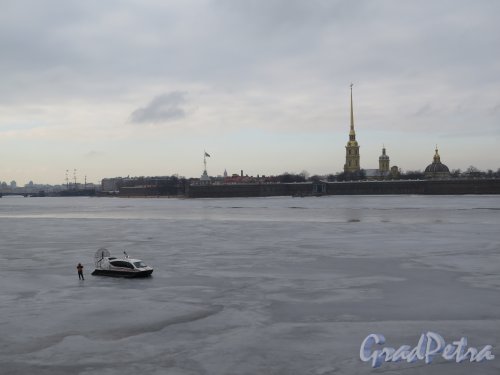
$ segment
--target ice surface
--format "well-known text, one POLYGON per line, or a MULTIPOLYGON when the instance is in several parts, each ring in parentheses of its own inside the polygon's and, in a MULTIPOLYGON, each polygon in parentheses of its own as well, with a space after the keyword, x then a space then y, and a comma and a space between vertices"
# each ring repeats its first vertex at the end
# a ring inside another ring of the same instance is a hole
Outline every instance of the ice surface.
POLYGON ((369 374, 373 373, 436 374, 500 374, 500 196, 345 196, 341 197, 294 198, 199 199, 17 198, 0 198, 0 374, 218 374, 369 374), (449 363, 437 357, 434 364, 384 364, 376 370, 359 360, 359 346, 369 333, 384 333, 388 346, 415 345, 421 333, 431 330, 440 333, 448 342, 467 335, 471 346, 493 345, 496 360, 480 363, 449 363), (130 280, 91 276, 94 251, 103 246, 118 256, 125 250, 132 256, 140 258, 155 268, 152 279, 130 280), (76 263, 84 264, 85 281, 78 281, 76 263))

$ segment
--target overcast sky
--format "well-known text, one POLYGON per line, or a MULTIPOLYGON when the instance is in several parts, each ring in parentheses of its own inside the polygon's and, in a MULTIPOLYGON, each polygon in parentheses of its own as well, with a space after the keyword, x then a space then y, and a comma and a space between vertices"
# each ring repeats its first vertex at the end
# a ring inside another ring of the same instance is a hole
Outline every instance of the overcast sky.
POLYGON ((432 160, 436 143, 443 162, 453 169, 475 166, 481 169, 500 169, 500 2, 495 0, 351 1, 317 0, 111 1, 46 1, 0 0, 0 182, 64 183, 65 171, 77 169, 78 181, 99 182, 103 177, 169 175, 200 176, 203 169, 203 151, 209 151, 208 174, 237 173, 242 169, 249 175, 307 171, 313 175, 342 171, 349 128, 349 84, 353 82, 355 128, 360 148, 362 168, 376 168, 383 144, 392 163, 405 170, 424 169, 432 160))

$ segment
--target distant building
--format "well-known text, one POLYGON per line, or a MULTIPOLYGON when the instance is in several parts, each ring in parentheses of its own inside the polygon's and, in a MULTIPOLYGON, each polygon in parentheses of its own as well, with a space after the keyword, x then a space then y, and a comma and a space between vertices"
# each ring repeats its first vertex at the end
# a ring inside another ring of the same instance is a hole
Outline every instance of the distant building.
POLYGON ((344 172, 348 173, 357 172, 360 170, 360 160, 359 147, 356 137, 354 127, 353 105, 352 92, 352 83, 351 86, 351 100, 350 123, 350 127, 349 140, 346 146, 346 162, 344 166, 344 172))
POLYGON ((392 166, 390 169, 390 173, 391 177, 395 179, 399 179, 401 174, 400 169, 399 170, 398 166, 392 166))
POLYGON ((211 180, 209 176, 208 175, 206 170, 204 170, 204 171, 200 178, 200 181, 206 182, 210 182, 211 180))
POLYGON ((199 180, 200 184, 208 184, 211 182, 211 178, 208 176, 206 164, 206 157, 210 157, 210 153, 209 155, 205 150, 204 152, 204 170, 199 180))
POLYGON ((103 178, 101 182, 101 190, 104 192, 115 192, 119 191, 119 189, 123 184, 123 178, 103 178))
POLYGON ((366 179, 371 180, 380 180, 384 179, 390 175, 390 161, 389 157, 386 153, 385 147, 382 148, 382 154, 379 158, 379 169, 364 169, 366 179))
POLYGON ((381 174, 379 169, 364 169, 364 177, 368 180, 378 180, 382 179, 383 176, 381 174))
POLYGON ((436 146, 433 162, 427 166, 424 173, 426 178, 435 179, 443 179, 450 178, 450 174, 449 169, 445 164, 441 163, 440 158, 437 147, 436 146))
POLYGON ((390 160, 388 155, 386 155, 386 150, 384 146, 382 150, 382 154, 379 158, 379 171, 383 173, 388 173, 390 168, 390 160))

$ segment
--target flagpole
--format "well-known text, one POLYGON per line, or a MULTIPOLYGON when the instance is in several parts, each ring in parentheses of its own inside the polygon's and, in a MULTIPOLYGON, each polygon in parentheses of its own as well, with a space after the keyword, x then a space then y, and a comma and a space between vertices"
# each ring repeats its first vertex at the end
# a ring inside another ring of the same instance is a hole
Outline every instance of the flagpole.
POLYGON ((204 170, 206 174, 206 152, 204 149, 204 170))

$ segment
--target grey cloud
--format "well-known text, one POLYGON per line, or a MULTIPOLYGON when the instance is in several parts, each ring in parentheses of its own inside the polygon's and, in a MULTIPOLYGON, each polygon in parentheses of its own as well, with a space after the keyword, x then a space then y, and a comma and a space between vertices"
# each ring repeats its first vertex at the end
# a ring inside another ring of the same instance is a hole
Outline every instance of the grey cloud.
MULTIPOLYGON (((425 107, 419 112, 414 99, 437 85, 446 85, 449 97, 472 89, 487 109, 496 106, 492 99, 499 82, 498 68, 500 35, 496 16, 500 11, 500 2, 486 1, 443 0, 438 2, 365 1, 303 0, 215 0, 195 2, 150 0, 146 4, 137 0, 128 1, 119 6, 111 2, 47 0, 43 2, 35 1, 8 2, 0 14, 0 47, 3 53, 0 63, 0 103, 58 103, 67 98, 103 102, 107 100, 117 102, 131 93, 150 92, 151 88, 174 83, 181 89, 195 87, 211 88, 238 97, 252 90, 272 93, 279 97, 305 89, 312 99, 328 96, 330 102, 344 100, 345 89, 352 80, 366 86, 355 93, 377 92, 377 104, 387 114, 385 106, 392 101, 407 109, 414 108, 414 116, 435 115, 425 107), (382 97, 380 87, 385 87, 387 95, 382 97)), ((184 94, 168 98, 166 93, 129 115, 132 123, 158 123, 186 117, 184 94)), ((462 110, 469 111, 479 108, 466 102, 462 110)), ((269 104, 282 111, 278 102, 269 104)), ((499 112, 494 108, 492 116, 497 117, 499 112)))
POLYGON ((0 64, 0 95, 3 101, 21 90, 23 99, 31 92, 35 98, 62 95, 116 95, 165 78, 234 87, 258 84, 262 86, 276 85, 266 74, 270 66, 283 66, 290 76, 281 75, 284 83, 301 76, 314 76, 322 82, 348 81, 402 80, 412 71, 427 76, 431 72, 444 80, 468 85, 467 76, 475 83, 490 80, 500 54, 494 47, 499 41, 495 16, 500 10, 496 2, 483 2, 479 5, 453 0, 418 4, 397 1, 377 2, 364 1, 284 0, 265 1, 221 0, 195 3, 182 1, 165 2, 152 0, 146 5, 135 0, 119 7, 105 2, 57 1, 49 0, 45 2, 22 2, 24 7, 12 1, 0 15, 0 44, 3 54, 0 64))
POLYGON ((496 105, 491 108, 489 112, 490 112, 491 115, 494 115, 500 112, 500 103, 496 105))
POLYGON ((162 123, 183 118, 187 115, 184 106, 186 104, 185 93, 177 91, 166 93, 156 97, 145 107, 139 108, 132 112, 130 116, 130 121, 137 124, 150 123, 162 123))
POLYGON ((430 116, 434 114, 435 114, 436 111, 430 103, 426 103, 423 105, 415 111, 414 116, 418 117, 425 116, 430 116))

